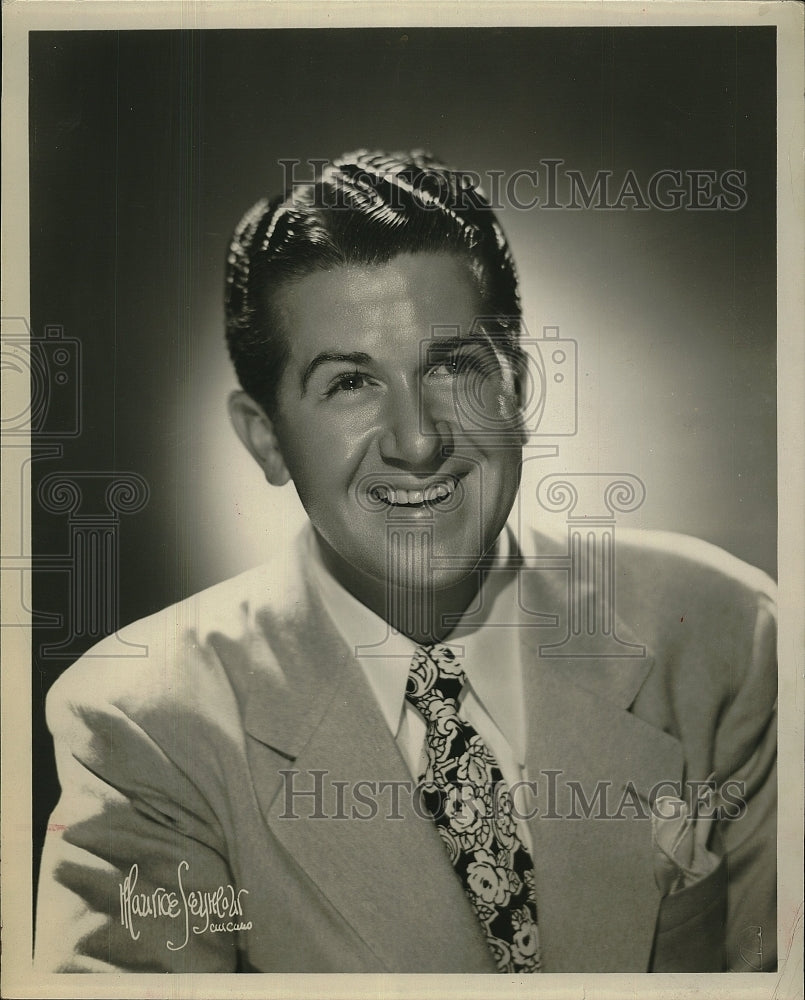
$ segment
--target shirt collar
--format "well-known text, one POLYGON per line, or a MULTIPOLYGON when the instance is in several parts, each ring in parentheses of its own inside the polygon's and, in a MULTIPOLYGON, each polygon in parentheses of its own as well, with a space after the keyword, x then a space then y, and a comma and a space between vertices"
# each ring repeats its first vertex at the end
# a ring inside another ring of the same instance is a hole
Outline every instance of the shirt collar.
MULTIPOLYGON (((465 613, 446 641, 462 659, 468 683, 477 699, 505 737, 522 765, 525 755, 525 725, 519 640, 516 559, 519 551, 507 527, 496 541, 493 563, 477 600, 465 613)), ((387 622, 360 602, 335 579, 325 565, 312 526, 308 526, 306 542, 308 560, 326 610, 363 670, 391 732, 397 737, 405 705, 405 688, 411 660, 418 646, 411 639, 393 630, 387 622)))

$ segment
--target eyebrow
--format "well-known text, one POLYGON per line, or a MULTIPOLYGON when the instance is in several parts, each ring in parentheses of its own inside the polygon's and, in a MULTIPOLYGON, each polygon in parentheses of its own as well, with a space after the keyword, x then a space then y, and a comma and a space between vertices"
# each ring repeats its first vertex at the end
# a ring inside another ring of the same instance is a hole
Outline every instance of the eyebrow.
POLYGON ((311 361, 304 370, 301 379, 302 395, 306 392, 309 381, 316 369, 327 363, 347 363, 357 365, 368 365, 371 361, 371 356, 364 352, 351 352, 347 353, 331 352, 320 352, 311 361))
POLYGON ((476 335, 467 337, 455 336, 439 336, 431 338, 427 342, 427 357, 433 353, 453 351, 469 345, 474 345, 479 343, 486 344, 487 342, 486 338, 476 335))
POLYGON ((501 358, 501 348, 490 338, 482 333, 468 336, 447 336, 434 338, 429 341, 425 356, 426 363, 433 363, 441 357, 452 352, 480 347, 490 349, 499 362, 501 358))

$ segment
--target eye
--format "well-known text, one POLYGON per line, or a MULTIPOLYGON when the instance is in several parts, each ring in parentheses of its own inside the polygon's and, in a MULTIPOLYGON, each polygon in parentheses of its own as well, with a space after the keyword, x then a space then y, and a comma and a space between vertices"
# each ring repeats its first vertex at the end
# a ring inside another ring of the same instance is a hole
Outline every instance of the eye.
POLYGON ((442 380, 453 379, 473 373, 482 372, 489 368, 490 361, 485 352, 476 348, 463 347, 454 350, 431 354, 427 377, 437 381, 442 380))
POLYGON ((427 373, 429 378, 434 379, 439 379, 452 378, 459 374, 460 366, 457 359, 452 359, 447 361, 443 361, 437 364, 432 364, 427 373))
POLYGON ((335 377, 329 384, 325 392, 325 396, 329 398, 337 394, 354 394, 372 384, 373 380, 367 375, 358 371, 343 373, 335 377))

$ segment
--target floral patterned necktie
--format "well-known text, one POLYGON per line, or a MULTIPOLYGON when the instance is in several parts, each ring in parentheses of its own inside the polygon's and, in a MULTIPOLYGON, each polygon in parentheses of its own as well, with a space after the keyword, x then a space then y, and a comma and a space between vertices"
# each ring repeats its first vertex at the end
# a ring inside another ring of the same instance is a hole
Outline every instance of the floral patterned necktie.
POLYGON ((500 973, 541 972, 532 859, 519 838, 511 809, 511 798, 497 762, 476 730, 457 715, 458 699, 467 678, 451 649, 442 643, 418 648, 413 658, 406 688, 406 697, 426 719, 427 770, 421 779, 422 796, 482 926, 500 973))

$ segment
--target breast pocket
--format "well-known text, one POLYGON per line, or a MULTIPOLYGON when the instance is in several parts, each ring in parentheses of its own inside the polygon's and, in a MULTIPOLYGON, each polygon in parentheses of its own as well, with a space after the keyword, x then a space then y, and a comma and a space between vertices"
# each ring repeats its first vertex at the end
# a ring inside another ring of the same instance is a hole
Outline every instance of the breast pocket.
POLYGON ((706 877, 686 888, 662 898, 656 927, 651 966, 651 972, 723 972, 726 967, 725 951, 727 907, 727 874, 724 857, 706 877))

